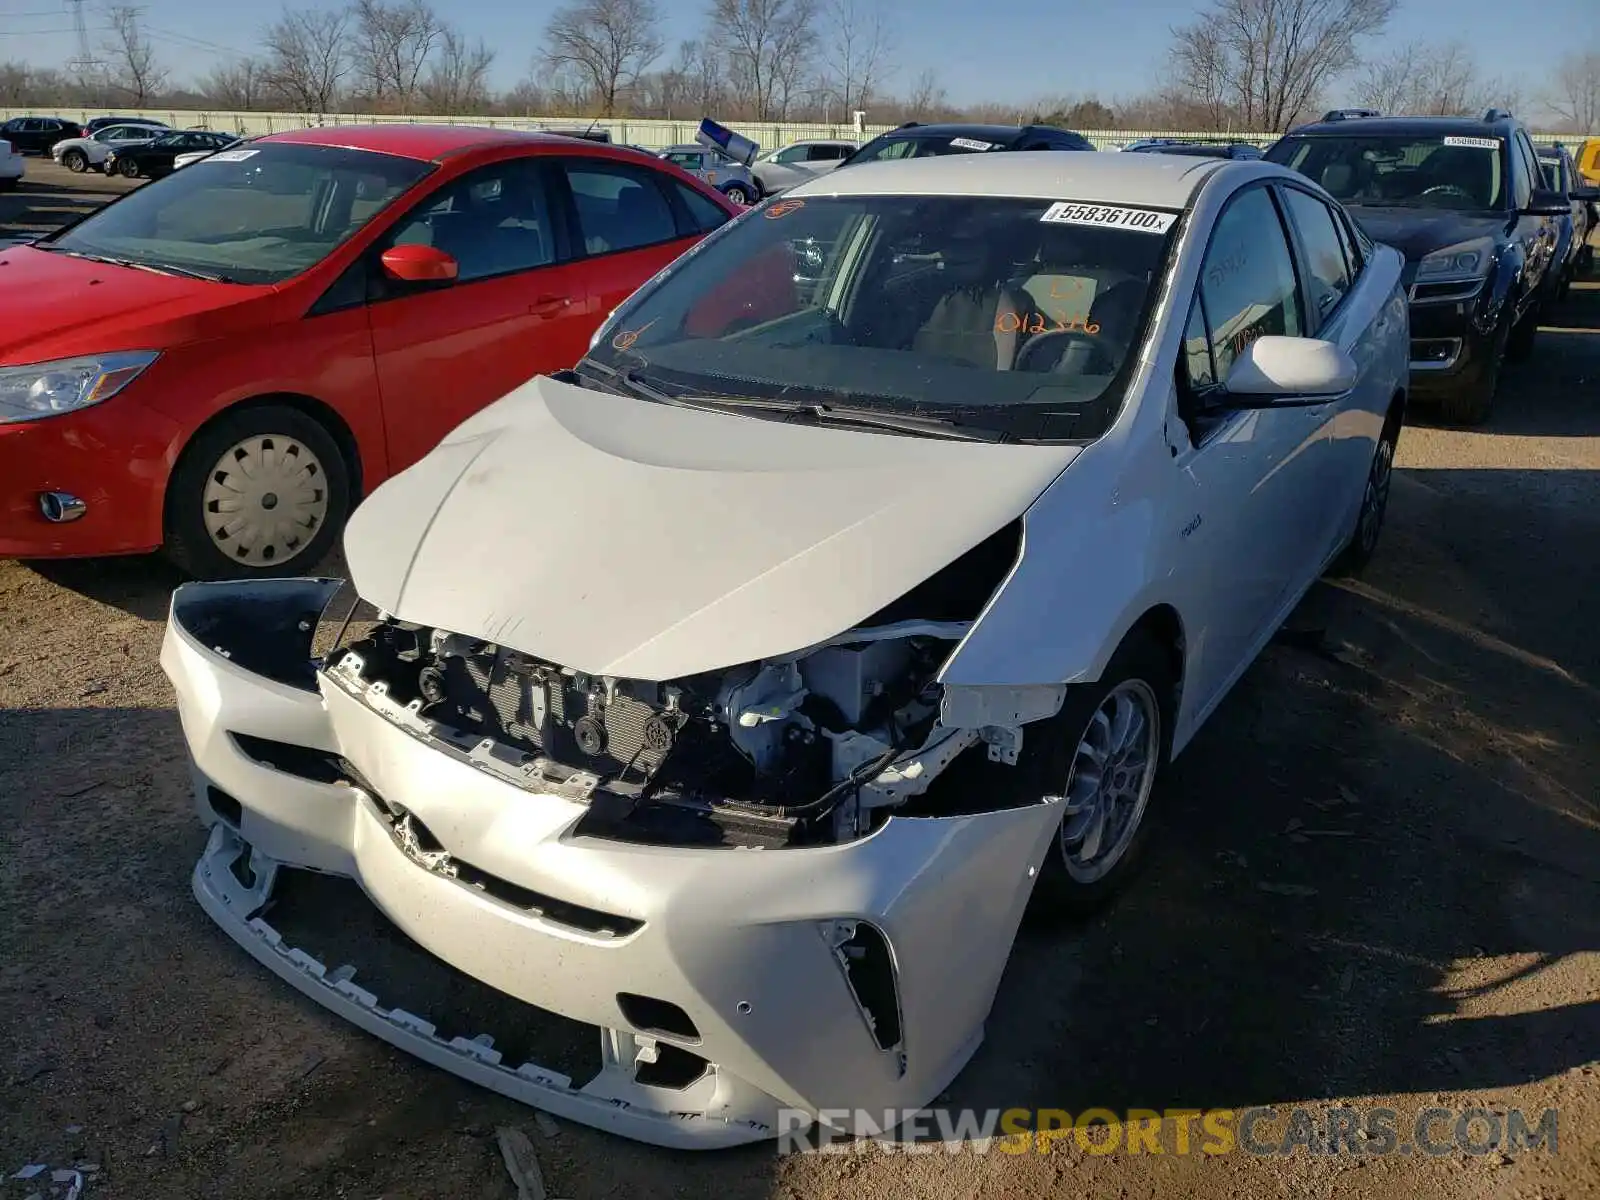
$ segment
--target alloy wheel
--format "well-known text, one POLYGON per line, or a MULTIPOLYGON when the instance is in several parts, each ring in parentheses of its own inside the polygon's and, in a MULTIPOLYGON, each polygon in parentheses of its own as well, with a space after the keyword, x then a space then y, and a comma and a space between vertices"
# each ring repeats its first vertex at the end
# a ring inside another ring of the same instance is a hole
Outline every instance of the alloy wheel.
POLYGON ((1131 678, 1112 689, 1095 710, 1081 736, 1070 769, 1063 802, 1063 818, 1057 842, 1067 874, 1078 884, 1092 884, 1107 875, 1131 846, 1145 812, 1157 772, 1161 744, 1161 707, 1152 688, 1143 679, 1131 678))

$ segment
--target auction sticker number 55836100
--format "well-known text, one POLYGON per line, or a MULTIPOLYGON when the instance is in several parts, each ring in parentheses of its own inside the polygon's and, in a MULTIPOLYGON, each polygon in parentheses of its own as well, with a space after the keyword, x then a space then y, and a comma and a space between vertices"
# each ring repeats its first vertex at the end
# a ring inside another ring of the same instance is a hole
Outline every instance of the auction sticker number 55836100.
POLYGON ((1176 220, 1175 214, 1136 208, 1068 202, 1064 201, 1052 204, 1041 217, 1042 222, 1049 223, 1083 225, 1133 230, 1155 234, 1165 234, 1176 220))

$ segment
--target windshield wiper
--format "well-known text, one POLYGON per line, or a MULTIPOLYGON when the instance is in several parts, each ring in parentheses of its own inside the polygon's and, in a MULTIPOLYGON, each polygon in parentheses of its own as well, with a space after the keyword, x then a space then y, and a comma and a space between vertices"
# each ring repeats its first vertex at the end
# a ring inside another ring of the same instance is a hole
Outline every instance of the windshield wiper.
POLYGON ((56 243, 37 243, 34 248, 59 253, 89 261, 166 275, 198 279, 211 282, 230 283, 237 281, 225 275, 165 264, 156 264, 143 261, 98 254, 66 248, 56 243))
POLYGON ((695 407, 726 410, 752 409, 786 413, 805 418, 807 424, 855 426, 963 440, 991 442, 1007 442, 1014 439, 1008 432, 987 427, 962 424, 951 417, 916 413, 900 413, 874 407, 849 406, 820 402, 804 402, 745 397, 697 397, 691 402, 695 407))

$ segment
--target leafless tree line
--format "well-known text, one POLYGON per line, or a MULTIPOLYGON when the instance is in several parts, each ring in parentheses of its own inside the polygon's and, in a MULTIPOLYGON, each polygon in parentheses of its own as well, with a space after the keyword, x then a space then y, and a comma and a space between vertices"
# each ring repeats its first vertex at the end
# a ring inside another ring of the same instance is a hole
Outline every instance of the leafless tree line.
POLYGON ((189 90, 174 90, 132 7, 111 7, 103 77, 91 82, 18 63, 0 64, 0 105, 94 104, 284 110, 593 117, 635 116, 848 124, 858 110, 872 123, 918 120, 1044 121, 1081 129, 1153 128, 1270 133, 1314 117, 1327 105, 1357 103, 1391 112, 1473 115, 1492 105, 1519 110, 1535 99, 1563 132, 1600 132, 1600 46, 1555 57, 1541 88, 1527 98, 1511 81, 1485 74, 1467 46, 1458 40, 1383 48, 1381 39, 1400 0, 1209 0, 1193 21, 1172 30, 1168 73, 1156 89, 1130 98, 1044 97, 1030 104, 955 105, 932 68, 901 80, 892 53, 902 0, 706 0, 704 33, 668 49, 656 0, 570 0, 548 17, 539 55, 521 84, 498 94, 489 85, 496 52, 452 26, 428 0, 352 0, 347 7, 288 8, 261 33, 259 56, 225 62, 189 90))

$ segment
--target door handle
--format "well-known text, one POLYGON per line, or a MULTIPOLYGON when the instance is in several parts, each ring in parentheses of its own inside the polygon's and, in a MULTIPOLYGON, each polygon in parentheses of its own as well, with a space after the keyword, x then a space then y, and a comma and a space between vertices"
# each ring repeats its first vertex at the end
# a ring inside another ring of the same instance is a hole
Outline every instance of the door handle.
POLYGON ((530 314, 542 316, 555 314, 571 306, 572 298, 566 295, 544 295, 535 299, 529 306, 528 310, 530 314))

